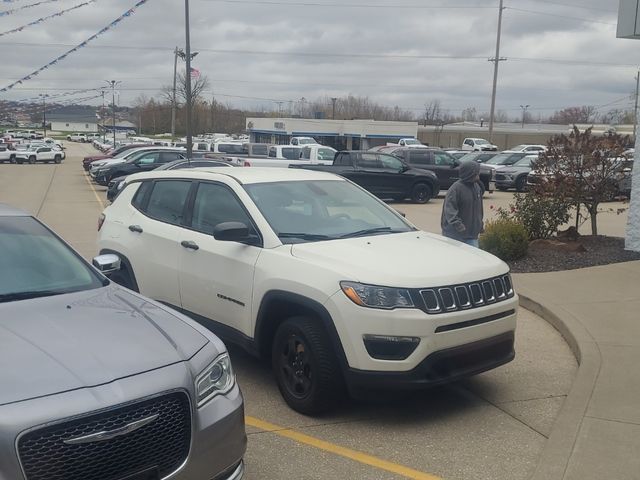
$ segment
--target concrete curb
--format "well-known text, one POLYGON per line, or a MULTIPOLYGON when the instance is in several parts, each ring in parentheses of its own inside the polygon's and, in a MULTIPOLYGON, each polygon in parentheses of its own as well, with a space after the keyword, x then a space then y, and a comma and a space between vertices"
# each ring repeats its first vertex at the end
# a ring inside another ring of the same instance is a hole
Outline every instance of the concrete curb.
POLYGON ((570 391, 554 423, 551 433, 541 454, 535 471, 530 480, 562 480, 565 476, 581 427, 589 403, 600 371, 601 363, 600 352, 597 345, 584 326, 574 317, 559 306, 543 304, 541 299, 536 298, 535 293, 529 291, 525 288, 520 288, 518 292, 521 306, 541 317, 559 331, 572 350, 579 364, 576 376, 570 391))

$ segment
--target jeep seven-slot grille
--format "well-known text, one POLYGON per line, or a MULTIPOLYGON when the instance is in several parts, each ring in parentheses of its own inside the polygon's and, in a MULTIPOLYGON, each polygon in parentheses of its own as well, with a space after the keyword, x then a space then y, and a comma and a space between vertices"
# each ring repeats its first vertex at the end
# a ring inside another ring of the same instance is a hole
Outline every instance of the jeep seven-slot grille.
POLYGON ((176 471, 185 461, 189 453, 191 433, 191 419, 189 398, 183 393, 178 392, 118 407, 26 433, 18 441, 19 456, 27 480, 119 480, 125 478, 162 478, 176 471), (135 422, 155 417, 153 421, 132 432, 108 440, 71 444, 64 442, 101 432, 113 432, 135 422), (140 472, 149 472, 147 477, 140 472))
POLYGON ((450 286, 426 289, 420 291, 423 300, 425 305, 426 312, 430 314, 438 314, 470 309, 493 304, 512 298, 515 294, 513 288, 510 275, 504 275, 482 281, 450 286))

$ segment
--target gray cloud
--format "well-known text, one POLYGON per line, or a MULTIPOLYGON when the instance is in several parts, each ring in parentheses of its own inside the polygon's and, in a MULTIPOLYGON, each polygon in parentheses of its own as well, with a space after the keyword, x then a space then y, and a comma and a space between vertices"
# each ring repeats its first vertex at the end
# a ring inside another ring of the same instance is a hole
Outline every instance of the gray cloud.
MULTIPOLYGON (((489 107, 493 65, 486 60, 494 55, 498 8, 398 9, 236 4, 207 0, 191 0, 193 48, 201 52, 193 64, 211 79, 212 88, 218 99, 239 106, 277 108, 273 102, 234 97, 260 97, 294 101, 325 96, 366 95, 383 104, 419 109, 429 100, 440 99, 445 109, 460 111, 469 105, 485 112, 489 107), (473 58, 447 59, 391 58, 387 56, 436 55, 473 58), (310 54, 373 54, 369 57, 308 55, 310 54), (284 56, 264 52, 287 52, 284 56)), ((502 63, 497 107, 516 116, 521 103, 530 104, 533 112, 547 113, 563 106, 588 104, 603 105, 628 95, 634 88, 634 67, 574 65, 515 59, 547 58, 640 65, 640 43, 615 38, 615 26, 562 18, 570 16, 616 24, 616 7, 597 0, 562 0, 545 2, 536 0, 510 0, 505 11, 502 54, 510 60, 502 63), (519 12, 516 8, 541 12, 557 16, 519 12), (555 3, 573 4, 594 9, 576 8, 555 3)), ((79 51, 35 79, 4 96, 9 99, 30 98, 45 89, 51 94, 63 89, 100 87, 108 79, 121 79, 120 101, 128 104, 141 93, 152 96, 171 81, 174 46, 184 44, 182 0, 150 0, 138 12, 86 48, 79 51)), ((100 0, 94 4, 13 35, 0 38, 3 53, 2 86, 30 72, 69 49, 59 44, 77 44, 103 27, 132 5, 134 0, 100 0), (14 45, 18 42, 38 45, 14 45)), ((65 0, 0 18, 0 32, 77 4, 82 0, 65 0)), ((497 7, 497 0, 344 0, 350 4, 435 5, 497 7)), ((612 107, 627 107, 630 101, 623 100, 612 107)), ((315 0, 311 3, 339 3, 335 0, 315 0)))

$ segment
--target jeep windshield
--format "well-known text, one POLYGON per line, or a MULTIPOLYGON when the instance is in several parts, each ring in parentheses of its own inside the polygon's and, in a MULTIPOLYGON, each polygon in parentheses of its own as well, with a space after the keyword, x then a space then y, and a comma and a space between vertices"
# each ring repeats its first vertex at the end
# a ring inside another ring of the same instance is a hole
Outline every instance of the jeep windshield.
POLYGON ((244 187, 273 230, 285 244, 300 243, 408 232, 416 230, 383 203, 360 188, 346 181, 334 180, 317 180, 315 181, 295 181, 249 184, 244 187))
POLYGON ((60 240, 41 224, 31 217, 6 217, 0 216, 0 273, 0 303, 68 293, 99 288, 107 283, 60 240))

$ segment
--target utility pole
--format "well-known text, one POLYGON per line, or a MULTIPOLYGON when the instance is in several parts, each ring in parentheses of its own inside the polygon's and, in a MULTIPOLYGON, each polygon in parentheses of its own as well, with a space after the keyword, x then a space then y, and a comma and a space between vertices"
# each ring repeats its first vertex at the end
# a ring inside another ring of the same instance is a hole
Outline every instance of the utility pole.
POLYGON ((504 8, 504 0, 500 0, 499 7, 498 27, 497 34, 496 51, 495 58, 489 60, 494 62, 494 74, 492 92, 491 106, 489 124, 489 140, 491 143, 493 133, 495 117, 495 112, 498 76, 499 66, 499 62, 507 59, 500 57, 501 33, 502 20, 504 8))
POLYGON ((335 119, 336 107, 337 98, 336 97, 332 97, 331 99, 332 103, 332 119, 335 119))
POLYGON ((527 109, 531 106, 527 104, 528 105, 520 105, 520 107, 522 110, 523 111, 522 116, 522 129, 524 129, 526 113, 527 109))
POLYGON ((634 141, 636 138, 638 123, 638 108, 639 104, 640 86, 640 69, 636 76, 636 89, 635 96, 634 119, 634 128, 633 133, 634 141))
POLYGON ((191 67, 190 25, 189 0, 185 0, 185 41, 186 73, 185 77, 186 89, 186 128, 187 158, 191 160, 193 147, 192 128, 191 124, 192 116, 191 67))
POLYGON ((42 123, 43 129, 43 138, 47 137, 46 136, 46 99, 48 95, 46 94, 39 94, 42 98, 43 102, 43 125, 42 123))
POLYGON ((176 107, 177 109, 176 101, 177 79, 177 66, 179 51, 177 45, 174 51, 174 68, 173 79, 172 102, 172 106, 171 129, 172 139, 175 138, 176 114, 176 107))
POLYGON ((112 119, 113 125, 112 123, 113 131, 113 146, 115 149, 116 143, 116 115, 115 92, 115 87, 122 82, 119 81, 112 80, 110 81, 106 81, 110 87, 112 92, 112 119))

